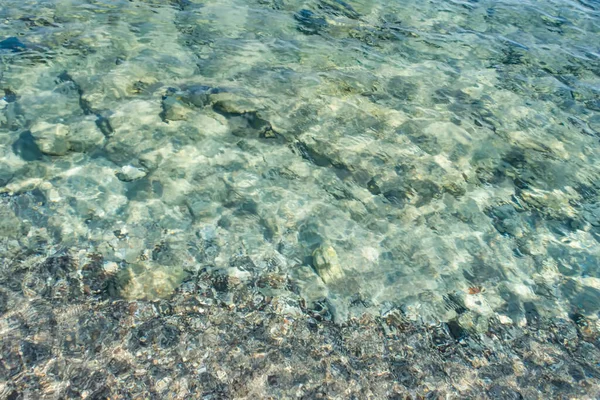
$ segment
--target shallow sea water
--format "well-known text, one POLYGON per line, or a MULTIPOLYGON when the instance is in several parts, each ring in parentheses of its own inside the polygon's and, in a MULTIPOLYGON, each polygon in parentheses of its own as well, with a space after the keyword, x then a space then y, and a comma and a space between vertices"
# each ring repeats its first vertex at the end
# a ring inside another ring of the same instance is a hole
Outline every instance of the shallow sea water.
MULTIPOLYGON (((490 320, 522 328, 535 318, 583 318, 596 327, 600 310, 600 4, 596 1, 473 1, 293 0, 63 1, 3 0, 0 10, 0 115, 0 254, 2 260, 0 313, 9 313, 26 301, 42 298, 58 304, 68 298, 75 279, 85 280, 77 290, 113 301, 166 301, 197 275, 208 273, 223 305, 237 306, 229 287, 282 278, 296 301, 340 324, 367 314, 381 316, 398 309, 407 321, 451 321, 470 332, 486 332, 490 320), (49 277, 32 267, 48 257, 70 257, 75 267, 61 275, 48 266, 49 277)), ((263 296, 277 296, 278 290, 258 287, 263 296)))
POLYGON ((347 318, 351 301, 377 306, 387 303, 403 304, 413 315, 450 318, 457 303, 483 315, 498 311, 518 323, 524 316, 524 302, 533 302, 543 312, 566 314, 574 307, 593 315, 600 309, 599 254, 600 207, 598 203, 600 107, 599 21, 596 3, 572 2, 357 2, 352 5, 333 1, 307 3, 290 1, 226 2, 129 2, 99 1, 7 2, 2 11, 1 37, 10 38, 2 50, 2 191, 10 194, 33 193, 38 206, 4 211, 3 251, 44 250, 40 245, 92 250, 130 279, 117 294, 133 299, 167 295, 186 272, 209 267, 244 278, 273 269, 293 276, 306 300, 328 299, 338 318, 347 318), (326 282, 319 278, 312 253, 320 246, 332 246, 342 273, 326 282))

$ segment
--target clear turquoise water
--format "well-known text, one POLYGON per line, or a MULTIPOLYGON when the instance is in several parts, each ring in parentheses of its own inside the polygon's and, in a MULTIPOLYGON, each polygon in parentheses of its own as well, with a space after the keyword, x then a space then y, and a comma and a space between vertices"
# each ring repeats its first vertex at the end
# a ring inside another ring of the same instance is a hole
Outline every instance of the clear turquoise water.
POLYGON ((168 298, 186 277, 201 270, 217 271, 242 282, 271 273, 286 277, 307 304, 326 299, 337 321, 399 305, 410 319, 456 319, 470 327, 494 315, 506 324, 524 325, 529 308, 549 317, 579 312, 596 322, 600 308, 600 146, 600 4, 596 1, 406 1, 360 0, 347 2, 278 0, 234 1, 29 1, 3 0, 0 12, 0 137, 0 256, 6 264, 25 254, 33 259, 68 250, 81 266, 99 258, 96 268, 115 277, 110 294, 113 298, 142 299, 168 298))

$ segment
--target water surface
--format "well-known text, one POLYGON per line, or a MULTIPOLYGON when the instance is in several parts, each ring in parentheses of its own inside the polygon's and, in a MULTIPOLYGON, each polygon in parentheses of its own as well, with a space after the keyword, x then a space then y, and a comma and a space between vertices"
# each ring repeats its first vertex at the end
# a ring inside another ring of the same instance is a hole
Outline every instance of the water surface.
MULTIPOLYGON (((577 314, 596 324, 600 307, 600 46, 600 4, 596 1, 519 1, 249 0, 201 1, 3 0, 0 18, 0 170, 0 256, 4 262, 2 284, 9 310, 41 296, 57 302, 73 276, 104 276, 109 283, 80 289, 109 300, 166 300, 192 277, 205 272, 242 284, 280 277, 303 305, 323 308, 338 323, 366 314, 381 315, 398 308, 409 321, 453 321, 469 331, 486 331, 490 318, 510 326, 526 326, 533 316, 567 318, 577 314), (47 278, 25 268, 46 257, 69 254, 77 266, 62 278, 47 278)), ((223 299, 235 308, 234 297, 223 299)))

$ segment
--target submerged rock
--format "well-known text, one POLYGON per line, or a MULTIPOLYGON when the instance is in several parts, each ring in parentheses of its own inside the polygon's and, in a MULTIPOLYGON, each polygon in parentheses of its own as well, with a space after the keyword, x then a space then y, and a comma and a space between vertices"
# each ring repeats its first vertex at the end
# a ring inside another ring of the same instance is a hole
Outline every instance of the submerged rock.
POLYGON ((30 129, 31 135, 33 136, 35 144, 36 144, 41 152, 48 155, 53 155, 57 156, 64 155, 68 152, 69 148, 67 137, 69 130, 68 126, 61 124, 52 124, 44 121, 40 121, 35 123, 30 129))
POLYGON ((212 105, 213 109, 217 112, 223 114, 241 114, 257 112, 263 108, 258 99, 247 91, 239 89, 213 88, 207 92, 207 98, 208 104, 212 105))
POLYGON ((326 284, 333 282, 344 277, 344 273, 339 262, 337 254, 334 248, 330 245, 322 245, 313 252, 313 265, 318 274, 326 284))
POLYGON ((160 115, 164 122, 172 121, 177 121, 186 120, 187 116, 190 111, 177 97, 173 96, 164 96, 162 103, 162 107, 163 111, 160 115))
POLYGON ((100 145, 104 141, 105 137, 101 130, 99 128, 95 116, 91 116, 78 123, 71 125, 71 127, 68 140, 70 149, 76 152, 86 152, 91 150, 100 145))
POLYGON ((5 101, 7 103, 12 103, 16 101, 18 97, 16 93, 12 90, 8 88, 5 88, 4 91, 4 95, 1 100, 5 101))
POLYGON ((26 49, 26 45, 21 42, 17 37, 10 37, 1 41, 0 42, 0 50, 7 50, 15 52, 20 51, 22 51, 26 49))
POLYGON ((319 0, 318 7, 323 10, 337 16, 344 16, 351 19, 357 19, 361 16, 351 5, 346 2, 342 0, 319 0))
POLYGON ((298 22, 298 30, 306 34, 318 34, 327 29, 328 25, 327 21, 323 18, 318 16, 313 12, 304 8, 294 15, 294 17, 298 22))
POLYGON ((146 176, 146 172, 142 169, 130 165, 126 165, 121 168, 116 174, 117 178, 122 181, 126 182, 130 182, 135 180, 140 179, 146 176))
POLYGON ((10 182, 14 175, 13 170, 12 172, 10 168, 7 164, 3 163, 0 163, 0 187, 4 186, 10 182))
POLYGON ((184 271, 180 268, 174 267, 173 268, 158 266, 130 265, 119 273, 116 278, 114 284, 115 294, 126 299, 157 299, 168 298, 180 284, 185 275, 184 271))
POLYGON ((187 91, 182 97, 185 102, 190 104, 196 107, 203 107, 210 104, 210 95, 214 93, 218 93, 219 89, 207 86, 201 85, 190 87, 187 91))

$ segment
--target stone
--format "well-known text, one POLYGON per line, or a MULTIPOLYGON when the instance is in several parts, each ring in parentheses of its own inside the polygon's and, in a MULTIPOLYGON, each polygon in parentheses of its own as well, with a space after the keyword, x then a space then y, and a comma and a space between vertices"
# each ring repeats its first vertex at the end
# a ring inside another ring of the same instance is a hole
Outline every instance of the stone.
POLYGON ((227 114, 240 115, 250 113, 254 113, 258 111, 260 107, 248 96, 245 96, 240 93, 229 91, 220 90, 212 92, 208 95, 208 99, 213 106, 214 109, 218 112, 227 114))
POLYGON ((116 174, 117 178, 122 181, 126 182, 130 182, 145 177, 147 173, 143 169, 134 167, 135 166, 127 165, 121 168, 116 174))
POLYGON ((8 164, 0 162, 0 187, 2 187, 6 185, 10 182, 14 175, 14 172, 13 172, 8 164))
POLYGON ((6 50, 15 52, 22 51, 26 49, 26 45, 21 42, 17 37, 10 37, 1 41, 0 42, 0 50, 6 50))
POLYGON ((72 125, 71 126, 70 132, 68 140, 70 149, 76 152, 88 152, 97 146, 101 145, 105 138, 104 134, 100 130, 97 125, 95 117, 89 117, 79 122, 72 125))
POLYGON ((30 131, 35 143, 41 152, 47 155, 61 156, 66 154, 69 149, 69 144, 67 138, 69 131, 69 127, 63 124, 53 124, 43 121, 38 121, 31 126, 30 131))
POLYGON ((162 104, 163 112, 161 113, 161 117, 165 122, 172 121, 177 121, 186 120, 190 109, 184 104, 175 97, 171 96, 167 96, 163 99, 162 104))
POLYGON ((313 265, 317 273, 326 284, 331 283, 344 277, 344 273, 339 262, 337 253, 334 248, 330 245, 325 244, 316 249, 313 253, 313 265))
POLYGON ((294 15, 294 17, 298 22, 298 30, 306 34, 318 34, 323 31, 327 29, 328 25, 327 21, 323 18, 316 15, 311 10, 303 9, 294 15))
POLYGON ((173 267, 138 265, 131 264, 127 267, 118 273, 114 284, 119 296, 129 300, 150 299, 161 299, 170 297, 174 291, 184 278, 185 273, 181 267, 173 267))
POLYGON ((219 89, 212 88, 208 86, 198 85, 189 88, 184 96, 182 96, 183 101, 192 105, 196 107, 201 108, 205 106, 210 104, 210 99, 209 97, 211 93, 218 93, 219 89))
MULTIPOLYGON (((8 88, 4 88, 4 93, 5 93, 1 100, 3 102, 8 103, 12 103, 16 101, 18 97, 16 93, 12 90, 8 88)), ((0 101, 0 107, 3 107, 2 103, 0 101)))
POLYGON ((342 0, 319 0, 318 7, 323 10, 337 16, 344 16, 351 19, 356 19, 360 18, 360 14, 349 4, 342 0))

